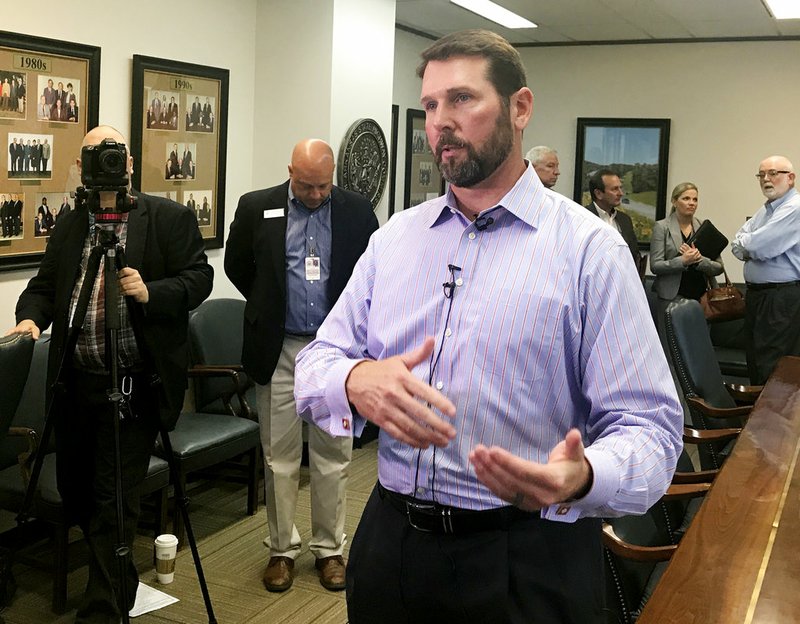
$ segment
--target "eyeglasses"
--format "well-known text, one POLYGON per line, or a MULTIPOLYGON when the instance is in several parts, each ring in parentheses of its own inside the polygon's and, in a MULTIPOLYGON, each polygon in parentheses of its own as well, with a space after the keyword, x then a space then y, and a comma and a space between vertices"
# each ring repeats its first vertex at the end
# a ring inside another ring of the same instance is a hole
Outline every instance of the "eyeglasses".
POLYGON ((767 170, 769 171, 756 173, 755 177, 761 180, 767 178, 774 178, 781 174, 787 174, 792 172, 785 170, 767 170))

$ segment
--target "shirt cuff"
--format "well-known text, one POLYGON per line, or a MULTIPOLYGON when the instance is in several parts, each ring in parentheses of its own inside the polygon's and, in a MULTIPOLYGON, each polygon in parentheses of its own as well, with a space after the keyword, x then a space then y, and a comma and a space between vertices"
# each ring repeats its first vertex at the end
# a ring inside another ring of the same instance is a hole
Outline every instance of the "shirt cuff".
POLYGON ((592 468, 593 474, 593 482, 587 495, 579 500, 555 504, 541 510, 541 515, 543 519, 560 522, 572 523, 582 517, 591 515, 591 511, 605 506, 618 495, 619 487, 619 476, 611 457, 602 451, 585 448, 585 455, 592 468))
POLYGON ((345 386, 347 378, 354 367, 364 360, 360 359, 356 360, 344 359, 338 361, 329 369, 325 391, 325 398, 330 416, 330 426, 329 433, 334 436, 346 437, 351 436, 360 436, 365 426, 366 422, 364 418, 353 414, 346 392, 345 386))

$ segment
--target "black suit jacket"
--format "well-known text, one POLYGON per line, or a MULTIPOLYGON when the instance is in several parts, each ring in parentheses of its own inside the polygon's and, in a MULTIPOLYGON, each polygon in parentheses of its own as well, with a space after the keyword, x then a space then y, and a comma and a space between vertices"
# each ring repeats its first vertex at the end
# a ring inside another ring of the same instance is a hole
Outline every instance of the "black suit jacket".
MULTIPOLYGON (((284 337, 286 308, 286 242, 288 191, 289 181, 282 185, 249 193, 241 197, 230 230, 225 253, 225 272, 231 281, 247 300, 243 329, 243 344, 242 363, 247 373, 259 384, 268 384, 277 365, 284 337), (264 210, 282 210, 282 216, 264 219, 264 210)), ((351 275, 355 264, 366 248, 370 236, 379 226, 369 201, 361 195, 333 186, 331 197, 331 266, 328 284, 328 295, 331 306, 335 303, 351 275)))
MULTIPOLYGON (((208 297, 212 289, 213 269, 208 263, 196 217, 189 209, 166 199, 138 194, 138 207, 129 213, 126 249, 127 264, 139 271, 148 289, 150 301, 142 306, 144 312, 141 327, 143 346, 152 357, 152 365, 162 381, 160 393, 160 415, 162 423, 169 429, 173 428, 181 409, 187 384, 188 354, 188 313, 208 297)), ((30 281, 20 297, 16 309, 17 322, 30 318, 43 331, 53 324, 48 364, 48 388, 54 383, 68 336, 67 324, 73 287, 79 272, 82 253, 88 229, 88 213, 85 208, 66 213, 59 221, 51 236, 38 272, 30 281)))
MULTIPOLYGON (((615 219, 624 240, 628 245, 638 270, 641 258, 638 246, 638 242, 633 227, 631 218, 627 214, 617 209, 615 219)), ((596 209, 594 203, 584 206, 592 213, 599 217, 596 209)))

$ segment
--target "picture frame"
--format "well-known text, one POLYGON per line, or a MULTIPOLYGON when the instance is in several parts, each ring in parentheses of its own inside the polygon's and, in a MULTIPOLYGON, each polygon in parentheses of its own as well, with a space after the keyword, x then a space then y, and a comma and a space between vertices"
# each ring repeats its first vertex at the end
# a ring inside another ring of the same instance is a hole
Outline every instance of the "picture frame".
POLYGON ((77 164, 84 135, 98 124, 100 71, 100 48, 79 43, 0 31, 0 135, 3 139, 0 176, 0 271, 38 267, 49 237, 63 212, 74 209, 75 190, 81 184, 77 164))
POLYGON ((144 193, 170 198, 194 210, 207 249, 222 248, 224 239, 226 159, 229 85, 229 70, 140 55, 133 55, 131 122, 131 154, 134 159, 133 186, 144 193))
POLYGON ((435 157, 429 144, 425 130, 425 112, 417 109, 407 109, 406 122, 405 167, 405 183, 403 209, 409 208, 415 205, 442 195, 445 189, 445 184, 435 161, 435 157))
POLYGON ((655 221, 665 218, 666 211, 670 119, 654 118, 645 119, 627 118, 578 118, 573 199, 582 205, 588 205, 591 200, 588 189, 588 179, 592 173, 603 166, 618 172, 626 192, 619 209, 631 217, 640 248, 648 250, 655 221))
POLYGON ((397 174, 397 154, 398 148, 397 144, 398 136, 399 114, 399 105, 393 104, 391 108, 390 150, 389 179, 389 188, 388 217, 391 217, 395 211, 396 180, 397 174))

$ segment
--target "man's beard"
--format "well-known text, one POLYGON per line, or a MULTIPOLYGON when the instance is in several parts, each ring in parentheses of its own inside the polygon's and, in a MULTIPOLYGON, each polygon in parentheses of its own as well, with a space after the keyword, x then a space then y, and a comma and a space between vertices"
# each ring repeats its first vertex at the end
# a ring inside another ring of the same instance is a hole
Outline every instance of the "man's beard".
POLYGON ((507 158, 513 147, 513 132, 506 112, 501 112, 497 117, 494 131, 485 144, 477 151, 471 143, 456 137, 452 131, 446 130, 440 135, 435 151, 436 163, 444 179, 452 185, 463 188, 468 188, 474 186, 488 178, 507 158), (466 149, 466 157, 461 161, 453 157, 443 161, 441 153, 445 146, 457 147, 466 149))

